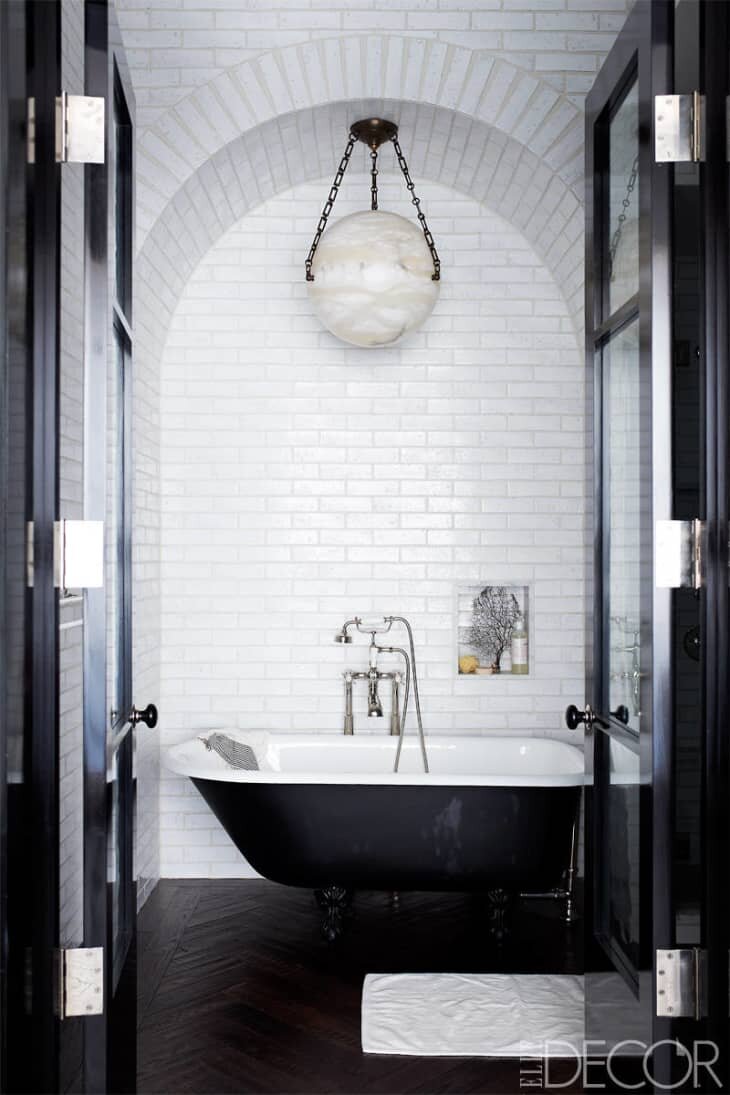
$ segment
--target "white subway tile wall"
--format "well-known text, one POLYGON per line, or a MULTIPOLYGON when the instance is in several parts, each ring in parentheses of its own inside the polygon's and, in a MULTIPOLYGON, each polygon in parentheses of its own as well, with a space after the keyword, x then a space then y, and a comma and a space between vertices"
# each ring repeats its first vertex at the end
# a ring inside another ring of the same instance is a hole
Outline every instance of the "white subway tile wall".
MULTIPOLYGON (((164 357, 161 400, 162 506, 162 745, 217 725, 336 734, 343 725, 343 667, 365 665, 367 640, 342 648, 332 638, 342 621, 356 613, 404 613, 414 624, 426 731, 561 733, 563 708, 583 692, 583 367, 576 335, 560 289, 520 232, 483 206, 448 188, 425 182, 418 187, 442 257, 444 275, 439 302, 426 326, 401 347, 368 351, 345 346, 321 328, 308 303, 302 266, 328 179, 300 185, 259 205, 220 238, 191 277, 173 319, 164 357), (528 581, 535 592, 531 677, 459 678, 455 670, 455 585, 495 581, 528 581)), ((246 866, 189 782, 162 772, 160 865, 164 876, 246 874, 246 866)), ((398 177, 381 177, 381 207, 410 216, 406 191, 398 177)), ((338 201, 337 216, 361 208, 370 183, 358 174, 338 201)), ((362 695, 356 695, 356 731, 387 733, 388 719, 367 722, 362 695)))
MULTIPOLYGON (((163 664, 161 732, 168 739, 181 731, 174 680, 183 678, 199 714, 215 678, 219 714, 256 714, 267 696, 268 714, 303 727, 332 712, 338 664, 321 661, 324 605, 398 596, 428 606, 427 646, 442 644, 450 611, 442 597, 447 575, 461 568, 470 575, 485 560, 524 579, 538 563, 533 503, 541 507, 542 581, 561 583, 579 599, 586 548, 546 539, 568 535, 565 509, 550 510, 552 485, 559 482, 561 507, 572 497, 574 515, 584 506, 583 485, 551 476, 571 466, 556 457, 555 433, 569 416, 578 441, 584 426, 575 386, 582 301, 582 155, 584 96, 626 15, 629 0, 346 0, 282 0, 116 0, 138 107, 136 349, 135 693, 152 699, 163 664), (415 178, 456 188, 448 192, 420 184, 460 289, 456 298, 445 279, 440 308, 422 338, 376 367, 353 360, 314 329, 299 279, 301 259, 344 141, 345 121, 382 105, 398 117, 415 178), (160 369, 171 318, 182 295, 165 365, 207 370, 218 385, 189 432, 188 487, 194 491, 199 439, 220 437, 220 477, 206 454, 209 490, 196 544, 170 541, 174 499, 185 500, 184 483, 167 481, 175 419, 174 391, 167 388, 161 415, 160 369), (181 583, 182 622, 195 595, 181 577, 190 569, 230 594, 230 630, 241 636, 221 660, 218 631, 207 625, 187 635, 189 661, 175 666, 175 580, 181 583), (281 569, 280 603, 263 633, 260 567, 281 569), (211 268, 220 237, 227 241, 257 226, 244 258, 221 255, 221 270, 211 268), (240 384, 241 367, 255 370, 264 390, 230 397, 254 412, 227 405, 227 386, 240 384), (291 589, 301 599, 306 582, 307 626, 289 630, 291 589), (270 424, 279 390, 286 405, 286 431, 270 424), (164 589, 160 596, 160 505, 165 504, 164 589), (510 497, 510 511, 481 509, 485 497, 500 497, 510 497), (189 297, 203 277, 215 290, 207 300, 189 297), (346 472, 333 478, 328 468, 342 450, 346 472), (160 482, 159 428, 164 432, 165 479, 160 482), (262 207, 277 224, 289 221, 285 232, 260 222, 262 207), (476 242, 483 231, 502 267, 476 242), (231 528, 252 542, 224 542, 231 528), (234 311, 245 287, 249 311, 234 311), (262 669, 256 700, 251 667, 262 669), (562 411, 565 387, 576 415, 562 411), (267 469, 256 490, 254 466, 267 469), (581 555, 567 571, 567 551, 581 555), (368 477, 382 494, 367 495, 368 477), (259 628, 240 623, 258 615, 259 628)), ((168 873, 231 873, 239 869, 224 835, 211 827, 191 785, 161 795, 164 870, 168 873)), ((160 871, 156 754, 161 734, 149 732, 143 742, 138 861, 145 898, 160 871)), ((516 700, 502 681, 501 711, 546 730, 535 695, 516 700)), ((576 638, 555 639, 553 687, 581 676, 569 655, 576 638)), ((434 695, 430 710, 446 717, 472 713, 473 697, 434 695)), ((563 585, 552 603, 546 588, 545 615, 563 616, 563 585)))

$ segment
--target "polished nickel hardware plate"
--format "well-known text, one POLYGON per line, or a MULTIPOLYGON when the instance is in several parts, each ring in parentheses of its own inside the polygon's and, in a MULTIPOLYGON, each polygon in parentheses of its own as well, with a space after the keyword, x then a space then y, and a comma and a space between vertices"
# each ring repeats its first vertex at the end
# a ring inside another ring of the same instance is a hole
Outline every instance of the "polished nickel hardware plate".
POLYGON ((707 951, 697 948, 656 950, 656 1017, 679 1018, 688 1017, 697 1020, 707 1016, 707 979, 706 975, 707 951))
POLYGON ((702 584, 702 547, 704 524, 698 518, 690 521, 662 520, 656 522, 655 537, 655 583, 657 588, 688 588, 699 589, 702 584))
POLYGON ((657 163, 700 162, 703 156, 704 97, 696 91, 691 94, 679 95, 664 95, 656 96, 654 102, 655 142, 655 158, 657 163))
POLYGON ((100 521, 62 520, 54 523, 54 581, 57 588, 68 589, 101 588, 104 583, 104 523, 100 521))
POLYGON ((78 1016, 103 1015, 104 1007, 104 947, 93 948, 64 948, 59 951, 58 1015, 62 1019, 78 1016))
POLYGON ((67 94, 64 90, 56 99, 56 161, 64 163, 105 163, 105 102, 103 97, 93 97, 67 94))

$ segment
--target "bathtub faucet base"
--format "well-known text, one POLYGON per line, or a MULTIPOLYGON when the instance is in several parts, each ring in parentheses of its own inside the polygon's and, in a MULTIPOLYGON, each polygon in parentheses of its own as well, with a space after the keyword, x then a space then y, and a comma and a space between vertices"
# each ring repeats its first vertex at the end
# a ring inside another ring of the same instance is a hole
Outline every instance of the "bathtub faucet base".
POLYGON ((403 678, 401 672, 385 672, 372 668, 367 671, 356 672, 351 670, 344 670, 343 675, 345 686, 345 711, 343 731, 345 735, 354 735, 353 696, 353 682, 359 680, 366 681, 368 686, 368 717, 382 717, 383 712, 378 697, 377 686, 380 681, 391 681, 391 691, 390 735, 400 737, 401 730, 400 697, 403 678))

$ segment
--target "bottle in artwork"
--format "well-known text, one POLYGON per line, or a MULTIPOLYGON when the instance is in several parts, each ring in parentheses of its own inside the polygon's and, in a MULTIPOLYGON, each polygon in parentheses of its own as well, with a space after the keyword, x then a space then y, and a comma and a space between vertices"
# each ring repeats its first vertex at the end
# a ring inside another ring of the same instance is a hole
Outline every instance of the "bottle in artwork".
POLYGON ((511 672, 514 674, 520 674, 524 675, 528 673, 528 635, 524 618, 521 615, 516 621, 512 632, 511 645, 512 665, 511 672))

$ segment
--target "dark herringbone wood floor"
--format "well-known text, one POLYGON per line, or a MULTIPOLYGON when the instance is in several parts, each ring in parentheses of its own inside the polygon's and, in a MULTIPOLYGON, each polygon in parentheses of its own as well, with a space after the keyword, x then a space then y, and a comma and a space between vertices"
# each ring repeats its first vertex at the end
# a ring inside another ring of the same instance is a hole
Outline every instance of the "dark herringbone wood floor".
MULTIPOLYGON (((404 1093, 517 1093, 521 1087, 519 1061, 364 1056, 360 1047, 360 1000, 363 977, 367 972, 442 971, 497 972, 580 972, 581 927, 565 928, 551 902, 526 902, 518 911, 511 940, 500 949, 493 944, 485 928, 485 908, 480 899, 460 895, 402 894, 399 909, 392 908, 387 893, 358 893, 346 936, 332 947, 319 938, 320 913, 311 893, 260 881, 162 881, 142 911, 139 927, 139 1092, 144 1093, 316 1093, 400 1095, 404 1093)), ((561 1079, 560 1065, 551 1067, 551 1079, 561 1079)), ((570 1076, 572 1069, 564 1066, 561 1076, 570 1076)))

